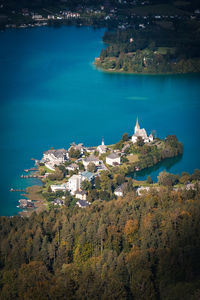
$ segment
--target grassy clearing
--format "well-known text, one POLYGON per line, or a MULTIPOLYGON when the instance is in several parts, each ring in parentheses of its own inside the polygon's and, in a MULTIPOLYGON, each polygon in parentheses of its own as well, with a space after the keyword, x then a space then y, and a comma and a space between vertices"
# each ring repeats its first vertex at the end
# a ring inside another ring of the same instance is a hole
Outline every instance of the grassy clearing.
POLYGON ((48 206, 47 201, 43 198, 42 193, 42 187, 40 186, 31 186, 26 189, 26 194, 24 194, 24 196, 31 200, 36 201, 34 202, 35 208, 34 210, 27 210, 20 212, 20 216, 21 215, 25 217, 29 217, 32 213, 33 211, 40 212, 48 208, 48 206))
POLYGON ((45 166, 39 166, 38 168, 40 172, 40 173, 45 171, 45 173, 52 173, 55 171, 51 170, 44 165, 45 166))
POLYGON ((127 158, 129 161, 129 163, 134 163, 138 161, 139 161, 138 154, 131 154, 133 155, 128 155, 127 158))

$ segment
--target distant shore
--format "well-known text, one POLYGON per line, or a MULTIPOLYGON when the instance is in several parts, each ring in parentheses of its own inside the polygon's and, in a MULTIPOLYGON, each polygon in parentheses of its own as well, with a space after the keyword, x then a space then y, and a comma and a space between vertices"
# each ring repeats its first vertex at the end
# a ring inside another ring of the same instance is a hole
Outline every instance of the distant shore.
MULTIPOLYGON (((185 71, 181 71, 163 72, 158 72, 160 71, 154 72, 149 72, 145 70, 144 70, 141 72, 134 72, 129 70, 127 71, 123 70, 125 69, 108 68, 108 69, 104 67, 100 61, 94 61, 93 64, 96 68, 96 69, 105 73, 115 74, 132 75, 147 75, 151 76, 160 75, 158 76, 165 75, 181 75, 196 74, 200 73, 200 69, 194 70, 196 69, 185 71)), ((198 59, 198 62, 200 66, 200 59, 198 59)), ((184 62, 187 63, 187 61, 184 62)))

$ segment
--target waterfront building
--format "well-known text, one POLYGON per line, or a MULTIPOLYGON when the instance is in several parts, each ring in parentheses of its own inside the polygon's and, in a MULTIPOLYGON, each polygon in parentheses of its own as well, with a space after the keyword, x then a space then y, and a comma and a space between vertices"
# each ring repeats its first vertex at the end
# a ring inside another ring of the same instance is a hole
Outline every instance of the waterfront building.
POLYGON ((70 148, 67 150, 69 151, 73 148, 75 150, 79 150, 81 154, 81 155, 85 152, 85 148, 83 147, 83 143, 81 143, 77 144, 73 142, 74 143, 70 144, 70 148))
POLYGON ((55 150, 53 149, 46 151, 43 153, 43 157, 41 161, 41 162, 45 163, 46 166, 50 169, 54 170, 54 165, 58 165, 62 164, 66 161, 68 160, 69 156, 67 150, 63 149, 59 149, 55 150))
POLYGON ((115 153, 112 153, 106 157, 106 164, 113 166, 115 165, 119 165, 121 161, 121 160, 119 155, 115 153))
POLYGON ((43 16, 38 14, 33 14, 32 17, 33 20, 42 20, 43 18, 43 16))
POLYGON ((102 144, 97 147, 97 152, 98 150, 100 154, 106 153, 107 149, 107 147, 104 143, 104 139, 102 139, 102 144))
POLYGON ((143 138, 141 139, 143 139, 145 143, 148 143, 153 141, 153 136, 152 134, 148 135, 150 136, 148 137, 145 129, 144 128, 140 128, 139 121, 138 123, 138 119, 137 117, 136 124, 134 129, 134 133, 131 139, 133 143, 136 143, 137 141, 137 139, 139 136, 143 138))

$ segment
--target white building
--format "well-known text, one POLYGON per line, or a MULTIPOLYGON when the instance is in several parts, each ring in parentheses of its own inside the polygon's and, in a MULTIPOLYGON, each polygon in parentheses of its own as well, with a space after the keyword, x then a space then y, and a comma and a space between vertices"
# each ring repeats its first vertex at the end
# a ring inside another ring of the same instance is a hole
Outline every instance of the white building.
POLYGON ((65 168, 70 171, 74 171, 80 168, 79 167, 77 164, 73 163, 71 164, 65 168))
POLYGON ((74 143, 70 144, 70 148, 67 150, 69 151, 73 148, 75 150, 79 150, 81 154, 81 155, 85 152, 85 148, 84 148, 82 143, 77 144, 73 142, 74 143))
POLYGON ((104 143, 104 139, 102 139, 102 144, 97 147, 97 152, 98 150, 100 154, 106 153, 107 149, 107 147, 104 143))
POLYGON ((91 204, 87 201, 83 200, 79 200, 75 203, 81 208, 85 208, 89 206, 91 204))
POLYGON ((120 156, 115 153, 112 153, 106 157, 106 164, 113 166, 116 165, 120 164, 120 156))
POLYGON ((43 18, 43 16, 38 14, 33 14, 32 19, 35 20, 42 20, 43 18))
POLYGON ((153 136, 152 134, 148 135, 150 136, 148 137, 145 129, 143 128, 141 129, 139 125, 138 118, 137 119, 136 124, 134 130, 134 135, 132 137, 132 139, 131 139, 133 143, 136 143, 137 141, 137 139, 139 136, 143 138, 141 139, 143 139, 145 143, 148 143, 153 141, 153 136))
POLYGON ((137 193, 139 196, 142 195, 143 192, 148 192, 150 189, 150 187, 141 186, 141 188, 140 186, 137 190, 137 193))
POLYGON ((89 147, 85 148, 86 150, 86 152, 90 153, 90 154, 95 152, 96 148, 97 147, 89 147))
POLYGON ((53 192, 62 191, 66 191, 67 189, 67 184, 62 184, 60 185, 52 185, 50 186, 52 191, 53 192))
POLYGON ((75 194, 76 191, 80 189, 81 185, 82 180, 83 182, 81 175, 74 175, 70 177, 68 181, 68 190, 73 194, 75 194))
POLYGON ((91 156, 85 158, 84 160, 83 158, 83 164, 86 169, 90 163, 94 163, 96 165, 94 166, 99 166, 100 162, 98 158, 93 155, 89 155, 91 156))
POLYGON ((123 190, 121 186, 119 186, 115 189, 114 193, 115 195, 119 197, 119 196, 122 197, 123 195, 123 190))
POLYGON ((81 190, 79 190, 75 192, 75 198, 82 200, 86 200, 87 195, 85 191, 81 190))
POLYGON ((54 170, 54 165, 59 165, 67 161, 68 157, 69 157, 68 154, 67 150, 63 149, 60 149, 56 150, 52 149, 52 150, 45 151, 43 154, 43 158, 42 158, 41 162, 45 163, 46 166, 51 169, 54 170))
POLYGON ((84 171, 86 172, 83 172, 78 175, 74 175, 70 177, 67 184, 67 188, 71 193, 71 194, 75 195, 77 191, 79 191, 81 188, 81 183, 85 180, 87 180, 91 182, 94 178, 94 174, 90 172, 84 171))

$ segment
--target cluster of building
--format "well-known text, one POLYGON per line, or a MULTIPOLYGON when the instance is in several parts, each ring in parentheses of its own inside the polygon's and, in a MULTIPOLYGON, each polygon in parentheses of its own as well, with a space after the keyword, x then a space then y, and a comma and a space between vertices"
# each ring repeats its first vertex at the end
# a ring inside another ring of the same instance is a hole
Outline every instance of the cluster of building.
MULTIPOLYGON (((69 153, 72 148, 75 150, 79 150, 82 157, 83 158, 77 159, 77 162, 82 162, 86 170, 91 163, 92 163, 96 166, 98 170, 105 170, 107 169, 104 164, 102 160, 100 160, 97 156, 93 155, 96 150, 100 155, 106 153, 108 149, 106 145, 105 146, 104 141, 102 138, 102 144, 97 147, 84 147, 83 144, 78 144, 72 143, 69 149, 67 150, 63 148, 64 149, 59 149, 55 150, 55 149, 48 150, 43 153, 43 157, 40 163, 44 163, 47 168, 53 171, 55 170, 55 166, 58 166, 65 163, 65 162, 69 161, 69 153), (91 155, 84 157, 86 153, 88 153, 91 155)), ((118 165, 121 163, 121 159, 119 154, 112 152, 106 156, 106 164, 113 166, 118 165)), ((73 163, 66 167, 69 170, 74 171, 79 168, 77 163, 73 163)))
MULTIPOLYGON (((121 156, 126 147, 131 145, 126 144, 121 151, 117 150, 113 150, 111 153, 111 148, 105 145, 103 138, 100 146, 94 147, 84 147, 82 143, 78 144, 72 143, 68 150, 64 149, 52 149, 44 152, 41 162, 44 163, 47 168, 53 171, 55 170, 55 167, 70 161, 70 152, 73 148, 74 151, 79 151, 80 157, 70 164, 66 165, 66 169, 76 173, 69 177, 67 182, 59 185, 51 185, 52 192, 63 191, 68 191, 74 196, 81 201, 77 203, 80 207, 84 207, 90 205, 86 200, 87 193, 81 189, 82 182, 87 181, 93 185, 95 177, 99 175, 102 170, 107 170, 107 166, 117 166, 121 164, 121 156), (91 164, 97 169, 94 173, 88 171, 88 169, 91 164), (81 172, 79 169, 79 165, 80 161, 84 167, 85 171, 81 172), (105 155, 105 162, 98 157, 103 154, 105 155), (95 152, 99 152, 99 156, 95 156, 95 152), (81 205, 84 203, 84 206, 81 205)), ((146 131, 144 128, 141 129, 137 118, 133 136, 131 138, 132 144, 136 143, 139 136, 143 139, 144 143, 149 143, 153 141, 153 136, 151 133, 148 137, 146 131)), ((123 196, 123 187, 119 186, 115 191, 115 196, 123 196)))

